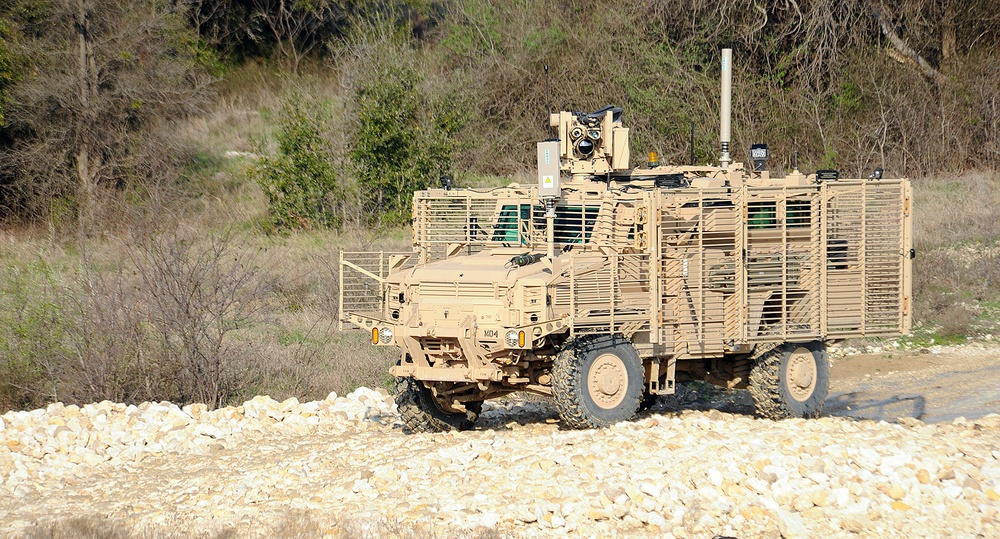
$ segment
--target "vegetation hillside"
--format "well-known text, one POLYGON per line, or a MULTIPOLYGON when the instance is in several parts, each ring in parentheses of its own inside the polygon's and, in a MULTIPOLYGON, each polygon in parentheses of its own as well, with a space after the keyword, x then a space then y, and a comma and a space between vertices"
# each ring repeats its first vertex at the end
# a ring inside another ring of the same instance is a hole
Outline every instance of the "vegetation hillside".
POLYGON ((799 169, 837 168, 855 177, 882 166, 888 175, 914 177, 917 196, 916 316, 920 343, 992 334, 1000 316, 1000 108, 1000 10, 977 0, 840 1, 808 0, 764 3, 734 0, 544 2, 465 0, 430 2, 422 0, 9 0, 0 7, 0 385, 0 408, 38 405, 48 400, 176 400, 226 404, 258 392, 309 397, 383 382, 386 361, 365 346, 361 337, 336 331, 337 248, 406 249, 410 194, 451 173, 459 185, 488 185, 531 172, 535 141, 545 138, 548 110, 595 110, 609 103, 624 107, 632 131, 634 160, 654 149, 667 161, 687 162, 692 125, 697 162, 716 160, 720 48, 734 47, 734 154, 743 160, 752 142, 770 144, 773 168, 788 169, 797 151, 799 169))

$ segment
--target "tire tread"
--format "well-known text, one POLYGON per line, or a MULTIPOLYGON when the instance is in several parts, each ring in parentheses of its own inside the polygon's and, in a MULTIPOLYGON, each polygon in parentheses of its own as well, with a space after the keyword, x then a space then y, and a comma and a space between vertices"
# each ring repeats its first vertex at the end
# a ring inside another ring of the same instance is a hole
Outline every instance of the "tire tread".
POLYGON ((775 420, 785 419, 791 417, 791 413, 781 398, 780 387, 780 369, 782 358, 785 352, 785 346, 776 346, 769 349, 758 356, 755 354, 749 376, 749 391, 755 406, 756 413, 763 418, 775 420))
MULTIPOLYGON (((584 387, 582 370, 585 354, 594 350, 632 344, 621 336, 603 335, 594 337, 583 337, 569 342, 558 354, 553 364, 552 374, 553 378, 552 388, 555 404, 561 418, 566 425, 576 429, 599 428, 609 426, 608 422, 596 417, 589 413, 584 404, 586 388, 584 387)), ((644 394, 640 391, 633 403, 621 403, 634 411, 638 410, 644 394)))
POLYGON ((813 409, 803 413, 795 409, 785 400, 781 383, 781 370, 783 362, 795 345, 787 343, 776 345, 770 345, 753 354, 748 383, 748 388, 754 404, 757 415, 765 419, 778 420, 800 417, 807 418, 817 418, 821 415, 824 401, 828 391, 828 374, 821 374, 824 369, 828 369, 825 349, 820 349, 822 357, 817 359, 817 385, 815 399, 818 401, 813 409))
MULTIPOLYGON (((438 409, 431 400, 430 391, 418 381, 409 377, 396 379, 395 388, 395 399, 398 411, 406 427, 413 432, 422 432, 429 433, 471 429, 475 422, 466 414, 447 414, 438 409)), ((478 415, 478 410, 473 409, 471 415, 478 415)))

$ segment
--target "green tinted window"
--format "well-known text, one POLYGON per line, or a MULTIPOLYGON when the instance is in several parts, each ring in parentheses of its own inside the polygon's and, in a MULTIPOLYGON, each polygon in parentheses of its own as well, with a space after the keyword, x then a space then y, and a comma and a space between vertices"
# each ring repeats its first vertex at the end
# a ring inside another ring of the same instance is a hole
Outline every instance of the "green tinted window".
POLYGON ((786 226, 790 228, 805 228, 810 226, 810 203, 807 201, 798 201, 788 200, 786 203, 786 226))
POLYGON ((748 217, 747 225, 749 229, 765 229, 777 227, 777 215, 775 202, 748 202, 748 217))
MULTIPOLYGON (((555 243, 572 244, 588 243, 600 210, 600 206, 557 206, 555 211, 556 215, 554 221, 554 239, 555 243)), ((546 226, 545 209, 540 206, 534 206, 533 225, 535 230, 545 234, 546 226)))
POLYGON ((527 239, 521 232, 523 228, 522 223, 526 223, 529 219, 531 209, 530 205, 524 204, 520 205, 503 205, 491 238, 495 242, 524 244, 527 243, 527 239))

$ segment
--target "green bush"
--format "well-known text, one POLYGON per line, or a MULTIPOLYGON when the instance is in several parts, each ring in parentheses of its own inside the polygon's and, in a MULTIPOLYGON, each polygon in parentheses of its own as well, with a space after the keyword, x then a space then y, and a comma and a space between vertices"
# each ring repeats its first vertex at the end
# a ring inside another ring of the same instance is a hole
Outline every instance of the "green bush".
POLYGON ((359 184, 364 202, 373 220, 380 218, 391 223, 402 222, 407 217, 408 201, 413 191, 425 188, 429 185, 434 166, 418 148, 419 128, 417 114, 421 103, 416 88, 419 79, 412 67, 387 65, 374 70, 356 91, 355 98, 359 107, 358 123, 351 155, 357 167, 359 184))
POLYGON ((370 224, 401 225, 409 220, 413 192, 433 185, 439 176, 450 171, 452 158, 456 145, 456 133, 465 125, 466 109, 459 95, 447 88, 427 89, 417 63, 417 53, 408 44, 402 43, 389 33, 383 40, 358 47, 364 52, 358 67, 353 95, 357 117, 350 143, 350 156, 354 164, 362 203, 370 224))
POLYGON ((0 283, 0 409, 35 407, 48 400, 58 398, 57 379, 60 373, 60 366, 72 355, 63 342, 69 321, 61 304, 52 268, 41 260, 23 266, 9 266, 4 269, 5 276, 0 283))
POLYGON ((20 67, 9 43, 12 32, 11 23, 0 16, 0 127, 6 123, 4 113, 5 106, 9 98, 9 88, 20 79, 20 67))
POLYGON ((335 157, 325 136, 331 117, 322 103, 296 93, 283 103, 279 114, 276 138, 278 145, 276 155, 262 157, 249 171, 251 177, 262 187, 267 198, 271 224, 279 229, 339 228, 343 220, 340 213, 344 195, 335 169, 335 157))

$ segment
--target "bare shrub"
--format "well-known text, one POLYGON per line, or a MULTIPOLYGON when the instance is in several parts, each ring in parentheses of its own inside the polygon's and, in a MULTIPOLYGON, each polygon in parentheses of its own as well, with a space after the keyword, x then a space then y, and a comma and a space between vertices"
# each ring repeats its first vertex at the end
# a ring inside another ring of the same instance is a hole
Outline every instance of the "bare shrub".
MULTIPOLYGON (((398 359, 397 350, 370 346, 364 333, 337 331, 337 256, 329 247, 346 239, 324 230, 284 237, 239 235, 236 231, 199 237, 180 231, 160 234, 140 229, 122 242, 88 241, 73 252, 29 245, 1 253, 5 270, 0 275, 0 405, 5 409, 39 407, 53 400, 79 404, 103 400, 131 403, 165 400, 182 403, 200 401, 216 406, 237 404, 261 393, 277 398, 322 399, 332 390, 342 394, 359 386, 386 387, 388 367, 398 359)), ((389 250, 405 242, 403 232, 380 239, 389 250)), ((175 219, 165 217, 160 220, 171 226, 175 219)))
MULTIPOLYGON (((355 236, 334 235, 328 231, 308 231, 285 236, 264 236, 256 239, 273 262, 267 301, 274 307, 264 323, 238 334, 245 344, 256 351, 241 384, 239 395, 250 397, 256 394, 268 394, 278 399, 294 396, 300 399, 322 399, 332 390, 342 394, 359 386, 385 387, 389 380, 388 367, 398 360, 398 350, 391 348, 370 346, 366 333, 354 331, 337 331, 339 270, 338 253, 330 247, 346 241, 354 248, 355 236)), ((378 249, 403 250, 409 244, 406 231, 395 231, 378 238, 378 249)), ((230 402, 239 402, 240 396, 234 396, 230 402)))
POLYGON ((144 314, 151 321, 165 359, 179 364, 178 381, 181 401, 201 402, 213 407, 223 405, 241 383, 240 357, 253 355, 254 351, 234 337, 237 332, 258 323, 267 310, 266 297, 269 287, 267 273, 257 252, 244 246, 229 232, 199 241, 168 234, 141 239, 127 248, 127 256, 139 276, 144 314))
POLYGON ((970 334, 972 329, 972 325, 975 319, 975 313, 970 310, 965 304, 957 303, 947 307, 939 316, 941 323, 939 334, 944 337, 953 336, 966 336, 970 334))
POLYGON ((92 262, 83 265, 76 278, 64 293, 63 304, 73 322, 68 332, 68 345, 73 351, 73 358, 65 367, 60 385, 64 388, 62 399, 69 402, 83 403, 110 400, 116 402, 130 402, 169 400, 177 398, 176 377, 177 365, 168 361, 158 355, 153 343, 154 329, 148 322, 135 272, 121 261, 115 261, 112 266, 102 271, 94 270, 92 262))

